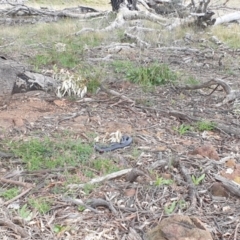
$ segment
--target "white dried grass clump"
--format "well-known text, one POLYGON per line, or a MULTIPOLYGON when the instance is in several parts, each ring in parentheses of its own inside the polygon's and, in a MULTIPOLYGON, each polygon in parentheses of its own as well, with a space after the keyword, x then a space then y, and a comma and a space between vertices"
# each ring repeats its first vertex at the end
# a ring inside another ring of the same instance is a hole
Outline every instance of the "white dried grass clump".
POLYGON ((93 140, 96 142, 100 142, 100 141, 104 143, 116 143, 116 142, 120 143, 122 138, 122 134, 120 130, 115 131, 117 132, 108 133, 108 131, 105 135, 105 136, 102 137, 98 136, 93 140))
POLYGON ((56 68, 54 71, 53 77, 59 82, 60 82, 60 85, 57 87, 56 92, 57 97, 61 98, 66 96, 70 96, 82 98, 86 95, 87 91, 87 86, 86 86, 84 81, 81 76, 71 73, 68 70, 62 69, 61 68, 59 72, 56 68))

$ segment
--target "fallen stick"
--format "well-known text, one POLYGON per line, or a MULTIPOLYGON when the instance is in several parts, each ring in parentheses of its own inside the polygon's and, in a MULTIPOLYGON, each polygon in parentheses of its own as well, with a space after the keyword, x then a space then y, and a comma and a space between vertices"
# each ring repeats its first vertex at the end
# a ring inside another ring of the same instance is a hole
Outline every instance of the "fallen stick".
POLYGON ((4 205, 8 205, 13 202, 15 201, 29 192, 32 188, 32 187, 29 188, 25 190, 25 191, 13 198, 3 204, 4 205))
POLYGON ((71 188, 84 188, 85 185, 89 184, 93 184, 100 183, 104 181, 109 180, 120 177, 130 172, 131 170, 132 172, 132 168, 127 169, 121 170, 120 171, 112 173, 102 177, 94 178, 88 182, 83 184, 70 184, 66 187, 73 189, 71 188))
POLYGON ((10 180, 4 178, 0 178, 0 182, 9 183, 10 184, 26 187, 32 187, 32 184, 18 181, 10 180))

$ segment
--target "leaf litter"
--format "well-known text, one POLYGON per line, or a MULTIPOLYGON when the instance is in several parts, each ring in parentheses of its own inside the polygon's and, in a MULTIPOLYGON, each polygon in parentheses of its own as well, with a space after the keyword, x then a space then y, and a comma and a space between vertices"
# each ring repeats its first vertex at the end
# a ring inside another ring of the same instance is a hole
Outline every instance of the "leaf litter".
MULTIPOLYGON (((8 139, 26 141, 35 136, 41 138, 52 137, 53 133, 63 134, 65 130, 73 133, 71 137, 90 143, 97 135, 102 139, 117 131, 133 136, 133 143, 130 147, 101 155, 96 152, 92 152, 89 162, 96 161, 100 158, 110 159, 119 169, 101 176, 98 171, 87 165, 82 168, 65 166, 55 169, 27 170, 18 156, 7 155, 7 149, 2 149, 0 166, 1 192, 15 186, 19 186, 21 192, 9 200, 0 197, 0 236, 4 239, 120 239, 143 239, 144 234, 151 233, 161 220, 180 215, 196 217, 194 224, 203 225, 213 239, 236 239, 240 236, 239 221, 239 135, 231 129, 239 128, 237 112, 233 105, 217 105, 224 97, 221 91, 216 91, 209 96, 203 96, 204 90, 189 90, 170 85, 160 86, 148 91, 132 83, 114 80, 110 75, 108 86, 113 91, 104 91, 104 87, 97 95, 86 93, 94 102, 78 102, 67 100, 62 105, 60 102, 48 101, 49 95, 37 91, 14 95, 6 111, 1 109, 0 120, 1 125, 0 136, 1 141, 8 139), (218 123, 215 129, 203 132, 195 130, 193 123, 205 119, 218 123), (181 135, 177 130, 183 123, 194 127, 181 135), (37 206, 32 204, 26 209, 29 198, 35 201, 40 198, 45 205, 37 206), (68 174, 84 181, 80 183, 67 179, 68 174), (95 173, 94 177, 82 174, 89 169, 95 173), (202 179, 197 185, 193 183, 191 176, 202 179), (234 163, 230 163, 229 159, 235 159, 234 163), (233 173, 228 173, 230 167, 233 173), (89 136, 90 132, 94 137, 89 136)), ((160 62, 168 63, 176 71, 183 70, 203 82, 211 78, 221 78, 225 69, 219 69, 217 55, 222 53, 217 51, 211 67, 201 64, 204 55, 168 50, 167 49, 149 49, 141 52, 141 58, 134 60, 138 63, 142 61, 148 62, 156 59, 160 62), (192 61, 183 62, 190 57, 192 61), (181 59, 177 62, 172 59, 181 59)), ((105 49, 97 48, 88 53, 88 59, 103 59, 106 55, 105 49)), ((228 76, 227 81, 233 83, 236 88, 240 88, 237 74, 228 76)), ((189 219, 180 221, 182 227, 196 228, 189 219)), ((240 53, 225 49, 227 55, 238 58, 240 53)), ((111 54, 114 59, 124 59, 129 56, 123 54, 111 54)), ((136 56, 140 56, 140 49, 132 49, 136 56)), ((236 74, 240 71, 235 68, 236 74)))

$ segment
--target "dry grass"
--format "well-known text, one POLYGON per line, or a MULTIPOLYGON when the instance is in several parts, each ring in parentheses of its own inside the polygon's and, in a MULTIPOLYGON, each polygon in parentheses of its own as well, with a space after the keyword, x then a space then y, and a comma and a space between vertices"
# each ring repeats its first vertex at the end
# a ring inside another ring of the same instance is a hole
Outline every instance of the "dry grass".
POLYGON ((229 27, 221 25, 215 26, 212 29, 212 33, 219 38, 219 40, 228 45, 229 47, 237 49, 240 48, 240 25, 238 24, 232 24, 228 26, 229 27))

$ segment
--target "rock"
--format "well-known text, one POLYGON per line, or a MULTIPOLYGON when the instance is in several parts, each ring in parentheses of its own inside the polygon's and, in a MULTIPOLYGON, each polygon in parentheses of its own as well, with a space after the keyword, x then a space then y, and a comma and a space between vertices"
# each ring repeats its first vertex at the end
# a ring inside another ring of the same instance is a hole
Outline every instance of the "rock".
POLYGON ((174 215, 176 216, 171 216, 162 220, 159 225, 154 228, 147 233, 145 237, 146 237, 146 240, 187 240, 185 239, 192 240, 213 240, 213 239, 211 235, 205 228, 201 221, 194 217, 192 218, 182 215, 174 215))
POLYGON ((57 82, 53 78, 29 71, 27 71, 25 67, 18 63, 12 60, 9 60, 2 56, 0 56, 0 106, 7 104, 11 98, 11 95, 15 93, 25 92, 35 90, 40 90, 48 92, 53 91, 57 88, 57 82))
POLYGON ((218 182, 216 182, 211 186, 210 191, 211 192, 213 196, 222 197, 228 197, 228 195, 229 195, 227 191, 224 187, 222 183, 218 182))
POLYGON ((211 159, 218 160, 220 159, 218 154, 215 148, 211 145, 203 145, 203 146, 195 148, 192 152, 189 152, 190 155, 201 155, 203 157, 207 157, 211 159))

